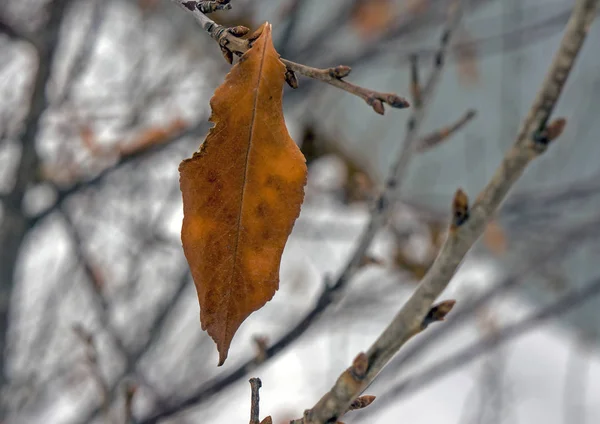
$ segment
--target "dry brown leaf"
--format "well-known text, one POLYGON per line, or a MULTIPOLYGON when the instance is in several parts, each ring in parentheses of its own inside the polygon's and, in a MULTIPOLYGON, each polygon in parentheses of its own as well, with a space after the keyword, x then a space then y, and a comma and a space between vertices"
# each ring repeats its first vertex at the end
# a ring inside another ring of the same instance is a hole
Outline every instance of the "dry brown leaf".
POLYGON ((224 364, 233 335, 245 319, 271 299, 279 285, 279 266, 285 244, 300 210, 303 199, 307 173, 304 157, 290 136, 285 125, 282 109, 282 97, 285 68, 272 44, 271 27, 268 23, 262 26, 262 33, 250 49, 231 70, 211 100, 212 114, 210 119, 214 124, 200 150, 180 165, 180 184, 183 197, 184 216, 182 230, 183 247, 197 289, 201 312, 200 317, 202 326, 216 342, 220 357, 218 365, 224 364))

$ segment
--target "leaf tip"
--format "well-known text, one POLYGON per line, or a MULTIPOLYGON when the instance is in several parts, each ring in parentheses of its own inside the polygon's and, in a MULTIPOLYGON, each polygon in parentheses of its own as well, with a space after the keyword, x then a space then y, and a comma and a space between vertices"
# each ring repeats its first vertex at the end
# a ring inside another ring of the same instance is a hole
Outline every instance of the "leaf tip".
POLYGON ((217 365, 219 367, 221 367, 224 363, 227 358, 228 354, 228 349, 222 350, 219 348, 218 347, 219 355, 219 361, 217 365))

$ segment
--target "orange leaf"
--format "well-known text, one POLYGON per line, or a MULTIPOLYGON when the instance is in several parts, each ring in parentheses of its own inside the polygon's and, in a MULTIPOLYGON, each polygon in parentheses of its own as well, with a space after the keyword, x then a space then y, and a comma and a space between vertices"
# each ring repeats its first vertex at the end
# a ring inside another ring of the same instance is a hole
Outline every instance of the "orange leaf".
POLYGON ((183 197, 184 216, 182 228, 183 247, 197 289, 201 312, 200 317, 202 326, 216 342, 220 357, 218 365, 224 364, 233 335, 245 319, 271 299, 279 285, 279 266, 285 244, 300 210, 303 199, 307 173, 304 157, 290 136, 285 125, 282 109, 282 98, 285 68, 273 46, 271 36, 271 27, 267 22, 251 48, 231 70, 211 100, 212 114, 210 119, 214 124, 200 150, 180 164, 180 184, 183 197))

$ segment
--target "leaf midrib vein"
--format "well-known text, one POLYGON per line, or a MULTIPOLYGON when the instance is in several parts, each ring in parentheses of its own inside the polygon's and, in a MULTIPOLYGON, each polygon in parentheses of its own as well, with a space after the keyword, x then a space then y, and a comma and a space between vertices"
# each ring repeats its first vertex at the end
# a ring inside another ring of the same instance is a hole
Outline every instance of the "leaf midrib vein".
POLYGON ((237 223, 236 226, 236 237, 233 258, 233 262, 227 300, 227 305, 225 319, 225 330, 226 336, 229 331, 228 328, 228 324, 231 302, 231 284, 233 281, 236 269, 241 228, 242 215, 249 168, 249 160, 255 126, 258 101, 262 76, 263 67, 266 55, 267 55, 266 48, 267 36, 263 43, 263 52, 259 68, 256 89, 254 97, 254 101, 249 133, 248 146, 246 153, 243 185, 240 197, 240 204, 237 223))

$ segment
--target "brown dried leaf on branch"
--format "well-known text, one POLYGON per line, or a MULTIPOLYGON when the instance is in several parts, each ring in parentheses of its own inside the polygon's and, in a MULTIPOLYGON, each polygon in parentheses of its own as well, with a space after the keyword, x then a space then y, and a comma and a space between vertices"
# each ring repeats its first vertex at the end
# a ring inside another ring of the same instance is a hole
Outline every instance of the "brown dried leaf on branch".
POLYGON ((271 26, 267 23, 260 28, 262 32, 250 49, 231 70, 211 100, 212 114, 210 119, 214 124, 199 152, 180 164, 180 184, 183 197, 184 217, 182 229, 183 248, 197 289, 201 312, 200 317, 202 326, 216 342, 220 357, 218 365, 224 364, 232 338, 243 321, 272 298, 279 285, 279 266, 285 244, 300 210, 303 199, 307 173, 304 157, 290 136, 285 125, 282 108, 282 98, 285 68, 273 46, 271 35, 271 26))

